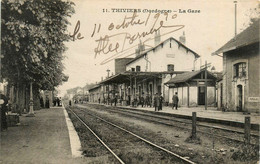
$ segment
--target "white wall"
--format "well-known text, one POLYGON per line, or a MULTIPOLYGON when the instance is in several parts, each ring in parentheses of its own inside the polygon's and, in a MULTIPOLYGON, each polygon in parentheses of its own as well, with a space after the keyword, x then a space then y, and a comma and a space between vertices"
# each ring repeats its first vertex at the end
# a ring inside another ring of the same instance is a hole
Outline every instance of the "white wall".
POLYGON ((148 52, 146 57, 151 63, 152 64, 148 63, 147 62, 144 58, 144 57, 140 58, 133 62, 127 65, 127 70, 129 70, 132 68, 136 68, 137 65, 141 66, 141 71, 146 71, 146 64, 148 64, 148 71, 156 72, 167 71, 167 65, 169 64, 173 64, 174 66, 174 71, 192 71, 194 67, 194 62, 195 58, 194 54, 189 51, 188 51, 183 47, 178 45, 176 41, 172 39, 168 39, 170 40, 165 41, 163 45, 164 46, 159 46, 154 50, 148 52), (171 49, 170 46, 170 42, 171 44, 171 49))
POLYGON ((198 87, 197 86, 195 87, 190 87, 189 90, 190 88, 189 93, 189 105, 192 106, 197 106, 198 102, 197 104, 198 100, 198 87))
POLYGON ((215 87, 208 87, 207 90, 207 98, 208 104, 209 106, 213 106, 217 104, 215 104, 216 99, 215 101, 215 96, 216 92, 215 87))
POLYGON ((188 93, 187 94, 188 87, 183 87, 183 95, 182 99, 183 103, 182 104, 183 106, 187 106, 187 102, 188 96, 187 97, 188 93))

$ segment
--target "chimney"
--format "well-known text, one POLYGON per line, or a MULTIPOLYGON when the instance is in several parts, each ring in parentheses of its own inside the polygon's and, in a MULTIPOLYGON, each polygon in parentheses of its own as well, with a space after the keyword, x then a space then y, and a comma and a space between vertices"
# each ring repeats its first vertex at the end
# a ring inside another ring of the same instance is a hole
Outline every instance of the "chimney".
POLYGON ((143 43, 142 44, 141 39, 139 45, 138 43, 138 48, 135 50, 136 56, 140 55, 145 49, 145 47, 143 43))
POLYGON ((107 78, 109 78, 109 74, 110 70, 109 69, 105 70, 107 71, 107 78))
POLYGON ((237 1, 234 1, 235 7, 235 38, 237 34, 237 1))
POLYGON ((155 40, 155 46, 159 44, 161 41, 160 30, 156 30, 158 31, 155 31, 155 37, 154 42, 155 40))
POLYGON ((185 32, 183 30, 183 35, 179 37, 179 41, 183 44, 185 45, 186 41, 185 32))

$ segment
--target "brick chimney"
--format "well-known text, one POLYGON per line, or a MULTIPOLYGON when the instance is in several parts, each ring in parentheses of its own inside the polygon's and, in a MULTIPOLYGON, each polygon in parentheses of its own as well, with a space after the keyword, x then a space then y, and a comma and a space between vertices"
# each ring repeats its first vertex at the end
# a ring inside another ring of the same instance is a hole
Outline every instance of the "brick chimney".
POLYGON ((155 31, 155 36, 154 40, 155 42, 154 41, 155 45, 154 46, 158 45, 161 41, 161 39, 160 30, 156 30, 158 31, 155 31))
POLYGON ((183 35, 179 37, 179 41, 183 44, 184 44, 185 46, 186 42, 185 32, 183 30, 183 35))
POLYGON ((145 47, 143 43, 142 44, 141 39, 139 45, 138 43, 138 48, 135 50, 136 56, 140 55, 145 49, 145 47))

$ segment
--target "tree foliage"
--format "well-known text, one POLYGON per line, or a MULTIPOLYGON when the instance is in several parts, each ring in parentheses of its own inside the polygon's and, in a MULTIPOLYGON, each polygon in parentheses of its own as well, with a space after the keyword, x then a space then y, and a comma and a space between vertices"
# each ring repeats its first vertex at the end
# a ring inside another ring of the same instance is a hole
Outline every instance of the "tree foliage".
POLYGON ((1 52, 4 57, 2 60, 3 69, 2 74, 10 83, 15 83, 20 82, 25 83, 32 82, 40 89, 46 89, 53 90, 55 86, 57 86, 63 82, 68 80, 68 76, 64 75, 63 70, 64 68, 62 63, 63 53, 66 49, 64 42, 71 40, 67 32, 67 26, 69 23, 67 19, 74 13, 73 4, 72 2, 59 0, 2 0, 1 5, 2 14, 1 23, 1 32, 2 50, 1 52))

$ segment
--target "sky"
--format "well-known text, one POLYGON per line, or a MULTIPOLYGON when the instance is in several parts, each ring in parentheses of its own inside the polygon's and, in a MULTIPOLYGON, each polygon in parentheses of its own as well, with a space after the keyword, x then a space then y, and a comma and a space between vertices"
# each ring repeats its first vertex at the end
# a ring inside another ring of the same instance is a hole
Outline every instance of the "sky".
MULTIPOLYGON (((108 1, 98 0, 72 0, 75 4, 75 12, 69 20, 70 24, 67 31, 75 40, 66 43, 68 49, 65 53, 65 58, 63 62, 65 67, 64 73, 69 76, 69 80, 58 88, 59 94, 64 95, 67 89, 73 88, 78 86, 82 87, 88 83, 95 83, 101 81, 101 77, 105 78, 107 75, 107 69, 111 70, 109 74, 114 73, 114 64, 113 59, 117 57, 135 57, 134 53, 138 43, 148 40, 145 44, 146 49, 154 46, 154 33, 137 39, 133 39, 138 33, 149 32, 152 28, 157 29, 162 25, 159 23, 163 21, 163 27, 160 28, 160 34, 168 34, 161 37, 162 41, 170 37, 178 39, 185 31, 186 42, 186 46, 197 53, 201 56, 201 64, 203 65, 206 61, 215 67, 217 71, 222 71, 222 58, 218 56, 212 56, 211 54, 235 36, 235 7, 233 0, 172 0, 112 0, 108 1), (167 15, 162 12, 156 15, 156 11, 167 10, 167 15), (133 13, 133 9, 136 9, 136 14, 133 13), (105 36, 110 36, 104 41, 105 36), (112 59, 107 63, 107 59, 112 59)), ((257 7, 258 0, 237 0, 237 31, 238 33, 247 27, 249 19, 250 9, 257 7)))

